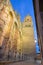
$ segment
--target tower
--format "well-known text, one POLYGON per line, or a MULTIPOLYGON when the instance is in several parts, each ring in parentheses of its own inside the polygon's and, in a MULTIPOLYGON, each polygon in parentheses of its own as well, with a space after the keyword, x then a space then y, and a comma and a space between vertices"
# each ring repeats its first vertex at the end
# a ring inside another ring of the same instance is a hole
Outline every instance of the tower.
POLYGON ((23 23, 23 50, 24 54, 30 54, 34 52, 35 48, 34 37, 34 33, 32 20, 31 16, 26 16, 23 23))

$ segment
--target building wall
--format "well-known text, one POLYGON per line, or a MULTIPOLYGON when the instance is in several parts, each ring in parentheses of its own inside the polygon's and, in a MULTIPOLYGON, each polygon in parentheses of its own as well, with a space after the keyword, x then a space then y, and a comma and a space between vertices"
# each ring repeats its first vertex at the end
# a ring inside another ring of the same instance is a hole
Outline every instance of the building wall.
POLYGON ((43 41, 42 38, 43 36, 42 36, 42 33, 43 33, 42 31, 43 31, 42 26, 43 26, 42 19, 41 18, 43 18, 41 17, 42 16, 40 11, 43 10, 43 9, 41 9, 42 7, 40 6, 40 4, 42 1, 39 3, 40 0, 34 0, 34 6, 35 6, 34 8, 35 8, 35 15, 36 15, 36 24, 37 24, 38 42, 39 42, 40 50, 41 50, 41 59, 43 55, 43 41), (41 7, 41 8, 40 8, 41 7))

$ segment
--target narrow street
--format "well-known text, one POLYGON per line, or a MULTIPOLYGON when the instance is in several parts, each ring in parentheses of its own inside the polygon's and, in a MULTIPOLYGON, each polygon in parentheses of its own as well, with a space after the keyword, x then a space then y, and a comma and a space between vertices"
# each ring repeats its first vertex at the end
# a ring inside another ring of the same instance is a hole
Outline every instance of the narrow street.
POLYGON ((5 62, 1 63, 0 64, 1 65, 41 65, 41 61, 36 60, 38 61, 36 61, 32 59, 30 60, 28 60, 16 62, 7 62, 3 63, 5 62))
POLYGON ((11 63, 6 63, 0 64, 1 65, 41 65, 41 64, 34 62, 25 61, 23 62, 19 62, 13 63, 15 62, 11 63))

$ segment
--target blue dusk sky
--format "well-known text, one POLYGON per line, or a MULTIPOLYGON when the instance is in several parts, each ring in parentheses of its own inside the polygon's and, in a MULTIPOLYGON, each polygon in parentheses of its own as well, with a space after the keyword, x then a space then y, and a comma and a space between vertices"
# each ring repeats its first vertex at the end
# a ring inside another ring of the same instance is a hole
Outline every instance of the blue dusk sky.
POLYGON ((35 17, 34 13, 33 0, 10 0, 13 8, 16 12, 20 14, 20 18, 23 23, 25 17, 28 15, 30 15, 32 18, 34 29, 34 35, 35 39, 37 39, 37 35, 36 28, 35 17))

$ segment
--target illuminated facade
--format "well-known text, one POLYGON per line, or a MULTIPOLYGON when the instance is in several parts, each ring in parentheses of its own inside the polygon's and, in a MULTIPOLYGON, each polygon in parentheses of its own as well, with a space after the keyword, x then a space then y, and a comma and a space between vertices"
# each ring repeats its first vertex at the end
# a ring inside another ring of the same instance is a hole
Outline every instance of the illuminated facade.
POLYGON ((20 52, 21 54, 21 43, 20 45, 21 41, 21 35, 22 37, 21 31, 21 27, 20 26, 21 24, 19 19, 21 18, 17 19, 18 16, 16 16, 14 11, 13 10, 11 5, 8 0, 7 1, 7 3, 5 4, 3 4, 3 8, 0 12, 0 36, 1 34, 0 39, 0 46, 2 49, 2 51, 4 55, 3 57, 5 58, 9 56, 10 56, 14 57, 15 55, 16 53, 17 55, 17 51, 19 53, 20 52), (8 5, 8 3, 9 3, 9 4, 8 5))

